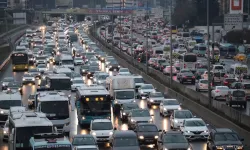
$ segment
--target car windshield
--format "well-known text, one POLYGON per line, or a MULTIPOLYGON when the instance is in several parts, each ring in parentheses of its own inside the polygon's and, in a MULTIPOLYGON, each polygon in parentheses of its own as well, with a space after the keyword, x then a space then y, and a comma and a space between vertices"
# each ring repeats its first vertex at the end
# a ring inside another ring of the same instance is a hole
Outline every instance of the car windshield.
POLYGON ((162 103, 165 105, 179 105, 179 102, 176 100, 167 100, 162 103))
POLYGON ((9 78, 5 78, 4 77, 3 82, 13 82, 14 80, 14 78, 10 77, 9 78))
POLYGON ((74 137, 72 143, 74 146, 87 145, 96 145, 95 139, 92 137, 74 137))
POLYGON ((144 82, 143 78, 136 78, 134 79, 135 83, 144 83, 144 82))
POLYGON ((181 134, 165 134, 163 138, 163 143, 172 143, 170 144, 175 143, 188 143, 188 142, 185 137, 181 134))
POLYGON ((200 83, 207 84, 208 84, 208 80, 200 80, 200 83))
POLYGON ((154 87, 153 86, 149 84, 150 85, 145 85, 141 86, 141 89, 154 89, 154 87))
POLYGON ((138 146, 138 142, 137 138, 133 137, 118 137, 120 138, 115 138, 114 141, 113 146, 116 147, 125 147, 134 146, 138 146))
POLYGON ((38 69, 34 68, 35 69, 29 69, 28 73, 29 72, 39 72, 38 69))
POLYGON ((82 60, 82 58, 80 57, 76 57, 73 59, 78 60, 82 60))
POLYGON ((233 96, 236 97, 245 97, 245 93, 246 92, 242 91, 238 90, 240 91, 233 91, 233 96))
POLYGON ((122 68, 118 71, 121 72, 129 72, 129 69, 125 68, 122 68))
POLYGON ((99 67, 97 66, 95 67, 90 67, 89 70, 91 72, 99 71, 99 67))
POLYGON ((221 86, 216 88, 219 90, 228 90, 230 89, 226 86, 221 86))
POLYGON ((152 93, 151 92, 150 97, 163 97, 162 93, 158 92, 156 93, 152 93))
POLYGON ((215 141, 239 141, 239 138, 237 134, 233 133, 217 133, 216 135, 215 133, 214 139, 215 137, 215 141))
POLYGON ((98 78, 99 79, 103 80, 107 78, 108 77, 109 77, 108 73, 107 75, 99 75, 98 78))
POLYGON ((110 122, 93 122, 92 125, 92 130, 112 130, 113 128, 112 123, 110 122))
POLYGON ((158 132, 158 130, 156 126, 154 125, 141 125, 138 127, 138 131, 141 132, 158 132))
POLYGON ((46 68, 46 65, 38 65, 37 68, 46 68))
POLYGON ((134 103, 130 104, 123 104, 123 109, 126 110, 138 109, 140 107, 136 104, 132 104, 134 103))
POLYGON ((73 80, 73 82, 71 83, 76 84, 84 84, 83 80, 73 80))
POLYGON ((185 126, 189 127, 202 126, 206 126, 205 122, 202 120, 186 120, 185 122, 185 126))
POLYGON ((136 111, 132 111, 132 117, 149 117, 150 115, 149 111, 147 110, 134 110, 136 111))
POLYGON ((34 77, 32 75, 28 74, 24 74, 23 77, 34 77))
POLYGON ((7 110, 11 108, 9 107, 17 106, 21 106, 22 104, 21 98, 20 100, 1 100, 0 103, 0 108, 2 109, 6 109, 7 110))
POLYGON ((179 119, 189 118, 193 118, 193 116, 191 112, 189 111, 176 111, 174 115, 175 115, 175 118, 181 118, 179 119))

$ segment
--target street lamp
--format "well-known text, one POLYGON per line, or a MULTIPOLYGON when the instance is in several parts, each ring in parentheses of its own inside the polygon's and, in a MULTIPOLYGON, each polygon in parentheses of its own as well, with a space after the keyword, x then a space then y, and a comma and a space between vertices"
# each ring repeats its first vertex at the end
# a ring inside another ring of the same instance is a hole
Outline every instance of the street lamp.
POLYGON ((147 16, 146 14, 147 18, 146 16, 147 21, 146 32, 146 74, 148 74, 148 39, 149 25, 149 17, 148 4, 148 0, 147 1, 147 14, 146 12, 147 16))
MULTIPOLYGON (((208 93, 209 103, 210 107, 212 105, 211 92, 211 75, 210 71, 211 73, 210 68, 210 55, 211 54, 207 55, 208 71, 208 93)), ((210 9, 209 4, 209 0, 207 0, 207 49, 209 52, 210 48, 209 50, 210 46, 209 44, 210 42, 209 27, 209 7, 210 9)))
POLYGON ((172 40, 172 0, 170 0, 170 67, 171 65, 170 70, 170 88, 172 85, 172 80, 173 76, 172 71, 173 73, 172 67, 172 63, 173 65, 172 60, 172 43, 173 45, 172 40))

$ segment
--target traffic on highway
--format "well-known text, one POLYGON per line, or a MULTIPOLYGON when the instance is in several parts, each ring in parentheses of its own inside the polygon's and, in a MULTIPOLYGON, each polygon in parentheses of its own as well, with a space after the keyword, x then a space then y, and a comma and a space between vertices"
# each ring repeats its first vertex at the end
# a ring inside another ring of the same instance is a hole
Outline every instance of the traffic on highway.
MULTIPOLYGON (((178 100, 165 95, 157 90, 152 83, 146 83, 141 75, 133 74, 128 68, 124 68, 114 57, 104 52, 101 46, 90 38, 88 32, 93 26, 92 21, 76 22, 70 22, 65 19, 61 18, 56 21, 49 21, 48 25, 26 30, 26 34, 21 39, 12 54, 11 61, 0 74, 1 83, 0 102, 0 122, 2 126, 1 143, 1 149, 8 150, 30 149, 37 150, 110 150, 146 150, 150 149, 161 150, 241 150, 245 149, 244 139, 236 132, 229 128, 218 128, 184 107, 178 100)), ((230 57, 236 55, 229 45, 226 49, 227 53, 223 54, 219 51, 206 50, 205 45, 191 38, 191 33, 182 32, 178 29, 178 35, 174 36, 176 40, 173 53, 175 57, 172 66, 169 62, 169 45, 168 40, 170 30, 177 31, 176 27, 163 26, 159 18, 151 22, 157 27, 145 33, 145 21, 136 18, 139 29, 131 27, 131 17, 122 18, 122 27, 117 20, 117 25, 114 29, 111 23, 106 23, 96 31, 109 43, 117 47, 140 62, 144 63, 169 76, 171 67, 174 74, 173 78, 183 84, 192 84, 198 92, 207 91, 208 77, 206 64, 198 56, 214 55, 214 59, 221 63, 212 65, 213 88, 211 94, 216 101, 222 98, 224 102, 231 106, 240 104, 243 108, 247 107, 248 93, 247 74, 248 68, 237 60, 242 57, 234 57, 238 63, 232 63, 232 67, 228 72, 225 64, 220 57, 230 57), (137 31, 133 37, 128 33, 137 31)), ((109 17, 103 17, 101 21, 109 22, 109 17)))

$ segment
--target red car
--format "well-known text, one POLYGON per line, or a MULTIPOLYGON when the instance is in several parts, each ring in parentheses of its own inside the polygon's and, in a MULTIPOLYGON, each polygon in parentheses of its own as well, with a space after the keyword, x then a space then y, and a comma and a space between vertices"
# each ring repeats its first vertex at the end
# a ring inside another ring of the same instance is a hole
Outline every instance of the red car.
POLYGON ((223 85, 226 86, 230 87, 232 83, 236 82, 237 80, 234 78, 225 78, 223 82, 223 85))

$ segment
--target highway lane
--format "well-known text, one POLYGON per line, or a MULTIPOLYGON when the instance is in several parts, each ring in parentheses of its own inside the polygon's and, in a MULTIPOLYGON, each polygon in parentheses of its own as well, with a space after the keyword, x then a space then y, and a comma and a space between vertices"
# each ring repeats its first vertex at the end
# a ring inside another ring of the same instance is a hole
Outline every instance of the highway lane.
MULTIPOLYGON (((241 63, 243 62, 235 61, 232 59, 220 59, 222 60, 220 61, 225 63, 225 68, 228 72, 230 69, 231 65, 235 64, 236 63, 241 63)), ((250 101, 247 102, 247 107, 248 108, 244 109, 239 106, 232 106, 236 109, 247 115, 250 115, 250 101)), ((134 35, 132 36, 138 37, 136 38, 141 39, 146 40, 146 39, 143 35, 133 32, 134 35)), ((191 89, 196 90, 195 85, 185 84, 185 86, 191 89)), ((198 60, 202 62, 206 62, 208 60, 204 57, 198 57, 198 60)), ((175 75, 173 78, 173 80, 174 80, 178 82, 179 82, 176 77, 175 75)), ((200 92, 203 93, 201 94, 208 95, 208 92, 200 92)), ((248 70, 250 70, 250 65, 248 65, 248 70)), ((224 103, 226 102, 220 101, 220 103, 224 103)), ((173 35, 174 38, 177 35, 173 35)), ((98 33, 100 33, 99 30, 98 33)), ((160 71, 159 73, 161 73, 160 71)))

